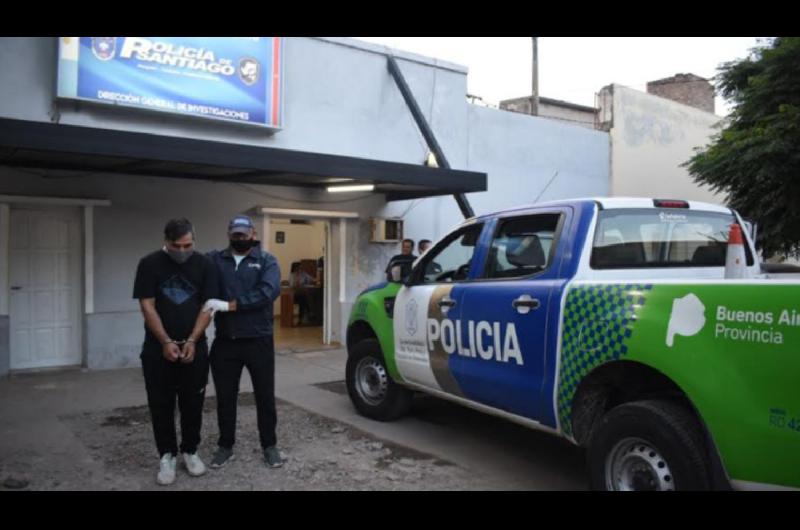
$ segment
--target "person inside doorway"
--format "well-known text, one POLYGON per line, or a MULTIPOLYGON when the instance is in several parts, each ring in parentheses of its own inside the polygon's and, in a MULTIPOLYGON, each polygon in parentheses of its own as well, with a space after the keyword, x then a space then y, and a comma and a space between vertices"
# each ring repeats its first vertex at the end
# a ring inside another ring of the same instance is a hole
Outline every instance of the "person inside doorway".
POLYGON ((294 303, 298 304, 299 308, 299 316, 298 325, 303 325, 305 320, 307 324, 310 320, 309 312, 311 304, 310 296, 308 288, 315 285, 315 280, 306 272, 302 268, 300 262, 295 262, 291 264, 290 286, 293 290, 294 303))

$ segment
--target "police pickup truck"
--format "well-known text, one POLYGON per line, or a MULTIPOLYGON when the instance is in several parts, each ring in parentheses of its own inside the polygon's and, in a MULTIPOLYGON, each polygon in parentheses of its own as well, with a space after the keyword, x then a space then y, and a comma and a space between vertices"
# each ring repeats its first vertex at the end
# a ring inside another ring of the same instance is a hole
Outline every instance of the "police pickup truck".
POLYGON ((350 398, 361 415, 386 422, 409 412, 413 391, 424 392, 563 437, 586 449, 590 487, 607 490, 800 489, 800 280, 764 280, 749 236, 744 241, 748 279, 724 279, 729 228, 743 220, 731 209, 699 202, 624 198, 601 198, 540 204, 469 219, 419 257, 402 281, 388 281, 365 290, 356 300, 348 324, 346 382, 350 398))

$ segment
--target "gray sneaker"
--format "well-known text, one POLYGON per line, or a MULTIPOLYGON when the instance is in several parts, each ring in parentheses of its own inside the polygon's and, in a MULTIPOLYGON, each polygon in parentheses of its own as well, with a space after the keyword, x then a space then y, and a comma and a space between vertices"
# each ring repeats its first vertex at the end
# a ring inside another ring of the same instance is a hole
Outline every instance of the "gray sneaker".
POLYGON ((170 453, 166 453, 160 460, 160 469, 157 475, 157 483, 160 485, 169 485, 175 482, 176 478, 176 472, 177 458, 170 453))
POLYGON ((212 458, 210 463, 210 467, 215 468, 219 468, 223 466, 230 461, 234 460, 234 454, 232 449, 222 447, 218 447, 212 458))
POLYGON ((263 450, 264 459, 265 463, 268 467, 275 468, 281 467, 284 463, 279 451, 276 446, 271 446, 263 450))

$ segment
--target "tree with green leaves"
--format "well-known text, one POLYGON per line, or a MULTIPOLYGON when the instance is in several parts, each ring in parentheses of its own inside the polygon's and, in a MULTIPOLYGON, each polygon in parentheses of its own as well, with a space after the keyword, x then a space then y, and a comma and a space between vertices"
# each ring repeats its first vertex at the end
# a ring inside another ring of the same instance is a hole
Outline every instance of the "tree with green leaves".
POLYGON ((735 104, 730 116, 720 124, 721 130, 712 137, 712 144, 700 150, 684 165, 697 183, 708 185, 713 191, 725 194, 729 205, 758 223, 759 231, 757 244, 767 258, 775 254, 800 255, 800 37, 779 37, 762 47, 751 50, 749 58, 722 64, 718 69, 717 88, 720 94, 735 104))

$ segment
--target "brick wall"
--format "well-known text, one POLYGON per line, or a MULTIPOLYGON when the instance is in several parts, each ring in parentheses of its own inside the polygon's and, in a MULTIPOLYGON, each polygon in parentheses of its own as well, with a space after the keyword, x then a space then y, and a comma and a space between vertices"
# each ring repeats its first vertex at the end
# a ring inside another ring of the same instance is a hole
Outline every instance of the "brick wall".
POLYGON ((706 79, 690 74, 679 74, 670 78, 660 80, 647 83, 647 92, 651 94, 675 101, 696 108, 709 112, 714 113, 715 109, 714 104, 714 88, 706 79))

